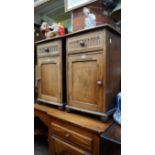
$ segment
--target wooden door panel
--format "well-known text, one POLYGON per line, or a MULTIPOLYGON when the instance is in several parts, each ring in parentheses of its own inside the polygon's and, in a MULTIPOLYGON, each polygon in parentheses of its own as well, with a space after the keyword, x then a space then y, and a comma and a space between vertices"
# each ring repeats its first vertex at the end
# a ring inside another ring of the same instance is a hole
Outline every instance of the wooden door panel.
POLYGON ((72 91, 73 99, 77 101, 84 102, 92 104, 97 104, 96 97, 97 88, 96 86, 96 82, 98 78, 98 75, 93 73, 98 72, 98 68, 96 64, 96 61, 91 60, 89 61, 76 61, 72 63, 72 79, 74 82, 73 81, 72 91), (82 89, 83 88, 85 89, 82 89))
POLYGON ((42 95, 46 95, 55 97, 57 96, 58 84, 58 67, 56 63, 52 63, 50 64, 42 64, 41 67, 41 80, 42 86, 41 84, 42 95))
POLYGON ((45 100, 53 102, 61 102, 60 99, 61 82, 60 77, 60 69, 59 71, 60 66, 60 62, 59 57, 56 57, 52 58, 40 58, 39 61, 39 73, 40 77, 39 88, 39 98, 45 100))
POLYGON ((88 153, 78 148, 63 141, 59 139, 54 136, 51 137, 51 142, 52 144, 51 149, 52 155, 90 155, 90 153, 88 153))
POLYGON ((98 80, 103 81, 103 66, 102 62, 103 56, 102 54, 81 54, 79 55, 75 55, 71 56, 71 54, 68 59, 69 65, 69 74, 68 78, 69 88, 69 95, 68 97, 69 101, 69 105, 74 106, 79 108, 83 108, 89 110, 100 111, 103 104, 100 103, 103 102, 103 85, 101 86, 100 87, 97 83, 98 80))

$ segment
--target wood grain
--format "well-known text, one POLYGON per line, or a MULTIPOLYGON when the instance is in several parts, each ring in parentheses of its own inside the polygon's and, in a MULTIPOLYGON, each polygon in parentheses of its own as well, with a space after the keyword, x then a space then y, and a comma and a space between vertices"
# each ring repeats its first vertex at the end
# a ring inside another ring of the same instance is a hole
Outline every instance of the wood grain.
POLYGON ((51 122, 51 126, 52 134, 60 137, 61 138, 68 140, 68 141, 81 147, 86 150, 91 151, 92 147, 93 138, 89 137, 88 137, 84 134, 81 133, 80 130, 76 132, 74 132, 76 131, 71 128, 73 127, 69 128, 64 127, 64 125, 59 123, 60 124, 52 123, 51 122))
POLYGON ((58 119, 63 121, 81 128, 86 129, 94 133, 98 133, 99 134, 103 132, 112 122, 111 121, 106 123, 102 123, 102 122, 94 118, 90 118, 85 116, 71 113, 68 113, 64 111, 60 111, 56 109, 42 105, 36 103, 34 106, 36 110, 43 111, 47 113, 47 114, 53 118, 58 119))
POLYGON ((90 153, 87 153, 87 152, 76 147, 65 142, 60 139, 56 138, 58 137, 52 136, 51 139, 51 145, 52 147, 51 152, 53 152, 49 155, 90 155, 90 153))
POLYGON ((67 57, 67 98, 68 108, 79 111, 86 112, 92 114, 99 115, 103 117, 102 113, 108 116, 108 112, 112 109, 116 107, 116 95, 120 92, 121 70, 120 60, 121 56, 121 51, 120 36, 117 32, 113 33, 106 27, 99 27, 90 31, 80 31, 79 33, 75 33, 67 36, 67 53, 66 51, 67 57))
POLYGON ((84 109, 96 111, 102 111, 103 107, 103 103, 102 105, 101 102, 103 99, 103 93, 104 89, 102 89, 103 85, 101 86, 98 85, 97 82, 99 80, 103 81, 102 67, 103 67, 101 62, 103 57, 103 55, 101 54, 94 54, 90 53, 92 54, 88 54, 70 55, 68 58, 69 67, 68 74, 68 103, 69 105, 84 109))
POLYGON ((38 74, 36 78, 38 81, 38 98, 37 98, 39 102, 44 102, 50 104, 57 105, 55 106, 63 107, 64 103, 66 103, 66 77, 65 72, 66 74, 65 67, 65 63, 66 65, 65 58, 66 56, 64 48, 64 40, 60 39, 56 39, 56 40, 48 42, 44 42, 40 44, 36 44, 37 48, 37 56, 38 74))

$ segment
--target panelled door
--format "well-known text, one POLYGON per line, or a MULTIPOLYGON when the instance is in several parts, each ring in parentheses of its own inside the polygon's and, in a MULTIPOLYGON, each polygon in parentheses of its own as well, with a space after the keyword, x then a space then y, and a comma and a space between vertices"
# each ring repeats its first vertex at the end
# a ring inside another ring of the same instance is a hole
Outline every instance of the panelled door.
POLYGON ((60 64, 60 57, 47 57, 45 58, 40 58, 38 61, 39 75, 38 79, 39 79, 38 85, 39 99, 50 102, 61 102, 61 85, 62 81, 61 83, 60 64))
POLYGON ((93 54, 95 53, 79 54, 69 55, 68 58, 68 102, 70 106, 73 106, 78 108, 82 108, 87 110, 98 111, 102 111, 103 109, 103 102, 104 80, 104 76, 103 67, 104 69, 103 60, 103 54, 101 53, 93 54))

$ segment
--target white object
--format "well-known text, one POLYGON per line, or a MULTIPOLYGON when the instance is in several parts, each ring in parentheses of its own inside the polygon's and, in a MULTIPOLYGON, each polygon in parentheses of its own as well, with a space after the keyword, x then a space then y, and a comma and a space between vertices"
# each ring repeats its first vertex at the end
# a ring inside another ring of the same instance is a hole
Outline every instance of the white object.
POLYGON ((90 13, 90 10, 86 7, 84 7, 83 12, 86 18, 85 19, 84 29, 90 28, 96 26, 96 16, 92 13, 90 13))

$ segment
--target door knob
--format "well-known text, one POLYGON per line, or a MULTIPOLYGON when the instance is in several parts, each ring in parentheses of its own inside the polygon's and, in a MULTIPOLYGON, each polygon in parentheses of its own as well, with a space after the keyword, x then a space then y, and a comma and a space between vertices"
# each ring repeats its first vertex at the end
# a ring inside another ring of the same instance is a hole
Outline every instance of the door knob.
POLYGON ((45 52, 49 52, 49 48, 45 48, 45 52))
POLYGON ((66 133, 65 136, 67 138, 71 137, 70 136, 70 134, 66 133))
POLYGON ((102 84, 103 86, 103 81, 102 80, 98 80, 97 83, 97 85, 101 86, 102 84))
POLYGON ((81 46, 85 46, 85 42, 82 40, 81 39, 80 44, 81 46))

